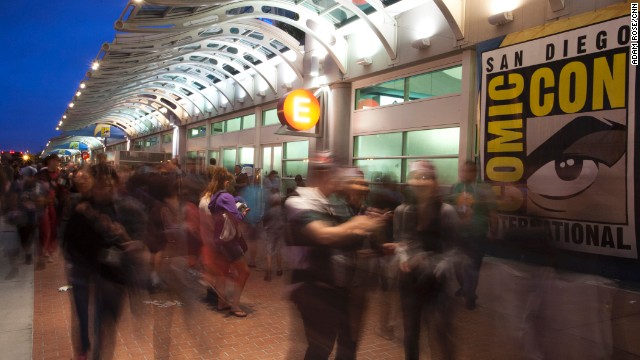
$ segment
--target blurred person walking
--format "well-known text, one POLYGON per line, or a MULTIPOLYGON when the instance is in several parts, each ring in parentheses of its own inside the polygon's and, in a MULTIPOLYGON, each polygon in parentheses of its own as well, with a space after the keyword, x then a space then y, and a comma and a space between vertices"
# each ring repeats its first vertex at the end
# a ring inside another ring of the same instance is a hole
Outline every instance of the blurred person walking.
POLYGON ((459 239, 458 248, 469 258, 459 262, 456 268, 456 277, 460 287, 456 292, 456 296, 463 296, 468 309, 475 309, 477 296, 476 291, 478 285, 480 270, 486 249, 489 234, 497 229, 496 200, 495 194, 489 185, 482 182, 477 178, 477 165, 472 161, 465 161, 460 170, 460 182, 452 187, 450 198, 460 218, 459 239))
POLYGON ((39 256, 38 267, 43 269, 45 260, 51 262, 54 254, 57 248, 57 240, 58 226, 68 193, 68 184, 59 171, 60 159, 56 154, 51 154, 44 159, 45 166, 36 174, 36 179, 40 181, 46 194, 44 207, 39 222, 39 233, 40 237, 39 248, 39 256))
POLYGON ((262 237, 264 230, 262 221, 263 221, 265 202, 263 189, 257 184, 252 168, 245 168, 246 173, 242 174, 236 178, 236 195, 241 197, 251 211, 247 213, 242 222, 244 238, 248 246, 248 257, 247 261, 250 268, 256 268, 256 260, 258 247, 258 243, 262 237))
POLYGON ((120 316, 126 291, 126 285, 135 283, 134 278, 139 276, 141 262, 132 262, 133 258, 125 255, 126 251, 132 250, 144 226, 144 214, 140 208, 131 207, 126 201, 114 198, 114 182, 103 176, 94 179, 89 169, 80 169, 75 176, 75 187, 78 192, 70 201, 70 216, 63 231, 62 249, 68 265, 68 275, 72 290, 76 322, 80 339, 76 349, 77 359, 113 359, 117 323, 120 316), (91 345, 89 326, 89 308, 94 308, 93 345, 91 345), (91 307, 91 289, 93 284, 93 302, 91 307))
POLYGON ((285 229, 285 223, 282 199, 279 193, 272 193, 268 198, 268 207, 263 220, 266 237, 266 266, 264 280, 270 282, 273 278, 273 263, 275 260, 276 276, 283 276, 283 266, 282 249, 284 241, 285 229))
MULTIPOLYGON (((228 192, 231 188, 233 177, 226 169, 219 167, 214 170, 213 177, 207 191, 213 194, 208 205, 209 210, 213 216, 214 231, 213 236, 214 251, 224 257, 225 263, 221 270, 221 274, 228 275, 230 270, 235 271, 234 287, 228 303, 223 299, 218 299, 218 310, 228 310, 231 315, 238 317, 246 317, 247 313, 240 307, 240 298, 250 273, 245 257, 247 247, 242 235, 240 223, 249 211, 248 207, 228 192)), ((226 281, 216 281, 216 287, 220 294, 226 295, 226 281)))
POLYGON ((436 169, 430 161, 416 161, 411 163, 408 184, 413 198, 406 201, 395 210, 393 222, 394 226, 394 238, 397 242, 396 251, 401 272, 400 279, 400 290, 403 316, 405 360, 419 360, 419 338, 423 311, 427 314, 428 338, 429 348, 433 356, 438 353, 442 359, 455 359, 455 345, 453 339, 451 307, 451 300, 446 287, 448 277, 453 261, 447 254, 454 248, 456 237, 456 229, 459 224, 459 218, 454 208, 442 202, 439 196, 436 169))
POLYGON ((355 357, 353 339, 350 332, 349 291, 350 280, 345 275, 344 264, 334 257, 337 251, 355 246, 361 242, 362 238, 384 227, 384 218, 377 216, 356 215, 350 218, 344 203, 338 204, 330 202, 329 197, 339 189, 339 180, 336 176, 336 168, 327 154, 318 154, 309 164, 309 187, 300 187, 285 201, 285 208, 289 234, 289 243, 292 247, 291 252, 296 254, 298 260, 293 265, 292 281, 295 287, 290 296, 300 313, 308 345, 304 359, 328 359, 337 341, 338 344, 336 359, 349 359, 355 357))

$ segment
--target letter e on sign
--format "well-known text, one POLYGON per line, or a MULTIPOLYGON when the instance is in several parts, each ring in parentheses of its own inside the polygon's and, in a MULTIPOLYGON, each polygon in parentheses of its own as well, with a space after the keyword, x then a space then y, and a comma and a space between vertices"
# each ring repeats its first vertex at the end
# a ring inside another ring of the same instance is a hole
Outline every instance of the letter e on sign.
POLYGON ((320 116, 320 106, 318 100, 310 91, 302 89, 298 89, 290 92, 280 99, 277 109, 277 113, 281 124, 297 131, 305 131, 311 129, 318 123, 320 116))

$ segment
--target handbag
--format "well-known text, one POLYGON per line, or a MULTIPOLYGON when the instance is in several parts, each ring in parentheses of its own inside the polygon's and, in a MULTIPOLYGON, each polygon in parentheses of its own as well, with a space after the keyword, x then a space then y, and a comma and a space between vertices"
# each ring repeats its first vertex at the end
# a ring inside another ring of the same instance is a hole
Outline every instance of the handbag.
MULTIPOLYGON (((222 224, 222 229, 219 236, 220 241, 224 242, 228 242, 233 240, 237 238, 243 238, 242 233, 237 227, 236 223, 225 210, 222 214, 223 221, 222 219, 223 226, 222 224)), ((212 201, 215 203, 222 192, 219 192, 216 196, 212 201)))
POLYGON ((236 228, 236 226, 231 218, 226 212, 222 214, 223 219, 223 225, 222 230, 219 237, 221 241, 226 242, 230 241, 236 238, 239 232, 236 228))

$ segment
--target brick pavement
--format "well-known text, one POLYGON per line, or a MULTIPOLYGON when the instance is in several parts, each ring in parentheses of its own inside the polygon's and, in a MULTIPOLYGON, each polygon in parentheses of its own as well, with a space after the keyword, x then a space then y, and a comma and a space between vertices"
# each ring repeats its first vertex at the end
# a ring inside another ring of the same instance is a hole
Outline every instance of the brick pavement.
MULTIPOLYGON (((119 325, 114 359, 301 359, 305 348, 303 332, 295 311, 287 298, 286 273, 272 282, 262 281, 263 273, 253 270, 242 299, 243 306, 249 313, 248 318, 237 318, 211 310, 200 299, 204 292, 201 288, 186 286, 181 294, 160 293, 152 295, 140 294, 127 305, 119 325), (162 308, 142 302, 153 300, 179 300, 184 305, 162 308)), ((555 314, 541 314, 537 320, 553 320, 539 322, 539 340, 549 359, 599 359, 603 348, 610 350, 610 359, 623 360, 640 359, 640 321, 640 309, 632 306, 639 297, 637 293, 623 293, 613 288, 615 296, 605 296, 605 303, 586 301, 580 296, 592 296, 594 286, 568 281, 556 289, 548 289, 554 300, 569 283, 568 298, 561 299, 565 306, 549 306, 555 314), (593 321, 598 311, 610 318, 593 321)), ((473 311, 465 310, 460 300, 456 299, 454 314, 459 359, 524 360, 521 337, 522 331, 522 309, 528 305, 521 297, 528 290, 517 288, 528 282, 509 271, 505 271, 501 263, 489 261, 483 266, 478 308, 473 311)), ((34 290, 35 295, 33 345, 33 359, 72 359, 70 292, 58 292, 58 287, 66 284, 62 261, 58 260, 41 271, 36 271, 34 290)), ((401 340, 390 341, 376 335, 377 324, 381 314, 392 310, 380 305, 381 294, 373 293, 370 297, 363 337, 357 359, 403 359, 401 340)), ((174 267, 180 268, 183 259, 173 259, 174 267)), ((595 291, 601 294, 605 287, 597 286, 595 291)), ((426 351, 422 351, 423 359, 427 358, 426 351)))

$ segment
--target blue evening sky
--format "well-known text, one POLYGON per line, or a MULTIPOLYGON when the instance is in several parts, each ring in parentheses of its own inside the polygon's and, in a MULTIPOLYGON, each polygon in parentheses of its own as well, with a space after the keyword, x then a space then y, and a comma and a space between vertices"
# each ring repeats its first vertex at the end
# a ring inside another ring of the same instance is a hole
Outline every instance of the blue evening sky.
POLYGON ((2 49, 0 60, 0 149, 21 151, 40 152, 50 138, 60 134, 55 128, 103 43, 112 41, 115 36, 114 24, 127 4, 127 0, 11 0, 3 1, 0 12, 0 42, 2 49))

